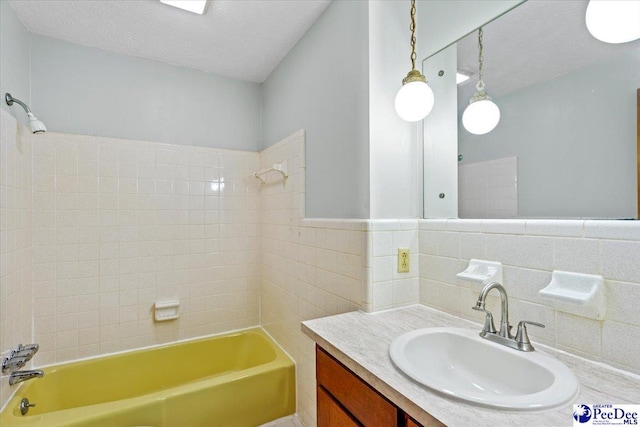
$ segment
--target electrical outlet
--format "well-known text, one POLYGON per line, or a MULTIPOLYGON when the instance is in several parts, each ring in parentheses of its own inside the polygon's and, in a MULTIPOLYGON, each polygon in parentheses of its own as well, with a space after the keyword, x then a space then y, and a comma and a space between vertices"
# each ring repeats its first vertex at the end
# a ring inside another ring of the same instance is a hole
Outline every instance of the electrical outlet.
POLYGON ((410 252, 409 248, 398 248, 398 273, 405 273, 410 271, 410 252))

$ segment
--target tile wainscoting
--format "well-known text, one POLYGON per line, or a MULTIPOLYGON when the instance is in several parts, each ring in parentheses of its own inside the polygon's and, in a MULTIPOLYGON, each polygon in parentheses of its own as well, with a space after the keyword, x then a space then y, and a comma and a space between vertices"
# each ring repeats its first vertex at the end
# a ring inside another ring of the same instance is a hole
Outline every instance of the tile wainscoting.
MULTIPOLYGON (((420 267, 420 303, 472 320, 480 322, 484 315, 471 310, 482 287, 457 280, 456 274, 464 270, 471 258, 502 262, 504 270, 504 283, 509 295, 511 324, 523 319, 537 321, 546 325, 546 329, 530 328, 530 334, 534 340, 593 360, 600 361, 640 375, 640 255, 640 221, 570 220, 419 220, 420 267), (538 295, 538 291, 550 283, 552 270, 558 270, 601 275, 605 278, 607 305, 605 319, 600 321, 565 313, 553 309, 538 295)), ((493 314, 498 317, 499 309, 494 297, 493 314)))

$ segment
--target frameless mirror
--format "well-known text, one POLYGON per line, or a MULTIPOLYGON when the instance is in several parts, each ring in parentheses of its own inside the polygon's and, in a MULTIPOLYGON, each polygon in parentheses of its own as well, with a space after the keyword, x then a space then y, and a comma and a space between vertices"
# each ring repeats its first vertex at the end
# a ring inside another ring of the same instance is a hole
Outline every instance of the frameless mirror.
MULTIPOLYGON (((483 27, 483 75, 486 89, 500 109, 502 118, 494 130, 484 135, 472 135, 461 125, 461 116, 476 88, 479 58, 478 31, 473 32, 424 61, 423 69, 434 90, 436 98, 435 116, 457 117, 436 125, 429 116, 425 121, 425 157, 434 155, 432 147, 447 139, 457 139, 458 216, 462 218, 638 218, 638 167, 640 80, 640 41, 616 45, 599 42, 589 34, 585 24, 586 0, 554 1, 527 1, 483 27), (471 76, 465 83, 456 84, 455 72, 471 76)), ((425 205, 429 199, 430 187, 425 180, 425 205)))

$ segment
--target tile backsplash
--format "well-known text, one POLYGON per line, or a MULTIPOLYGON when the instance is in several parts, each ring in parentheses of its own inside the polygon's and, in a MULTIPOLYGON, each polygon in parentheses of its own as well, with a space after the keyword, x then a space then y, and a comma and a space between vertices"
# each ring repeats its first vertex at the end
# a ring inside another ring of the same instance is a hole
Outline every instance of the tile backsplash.
POLYGON ((366 280, 364 296, 362 306, 363 311, 371 312, 399 307, 418 303, 418 286, 420 266, 419 267, 417 220, 367 220, 362 222, 366 233, 367 242, 365 276, 366 280), (398 248, 408 248, 410 252, 410 271, 405 273, 398 272, 398 248))
MULTIPOLYGON (((481 322, 482 314, 471 310, 482 286, 463 282, 456 278, 456 273, 463 271, 471 258, 502 262, 504 270, 504 284, 509 294, 510 322, 515 325, 519 320, 532 320, 546 324, 546 329, 529 328, 533 340, 635 373, 640 373, 640 292, 640 224, 635 221, 565 220, 419 220, 420 261, 420 302, 470 320, 481 322), (600 275, 604 276, 606 289, 606 314, 604 320, 599 321, 565 313, 553 309, 538 295, 538 291, 550 283, 552 270, 558 270, 600 275)), ((499 318, 499 309, 494 297, 493 314, 499 318)))

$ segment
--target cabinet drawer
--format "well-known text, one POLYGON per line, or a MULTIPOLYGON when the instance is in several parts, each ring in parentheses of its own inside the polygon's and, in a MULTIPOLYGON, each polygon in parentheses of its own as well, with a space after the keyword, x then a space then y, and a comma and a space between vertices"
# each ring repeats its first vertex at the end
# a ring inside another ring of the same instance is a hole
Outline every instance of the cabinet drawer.
POLYGON ((381 395, 318 346, 316 346, 316 374, 318 385, 323 387, 347 410, 360 422, 367 427, 379 426, 384 427, 398 425, 398 409, 381 395))
POLYGON ((318 427, 360 427, 361 425, 356 422, 351 416, 351 415, 344 411, 336 401, 325 391, 323 387, 319 386, 317 388, 317 423, 318 427))

